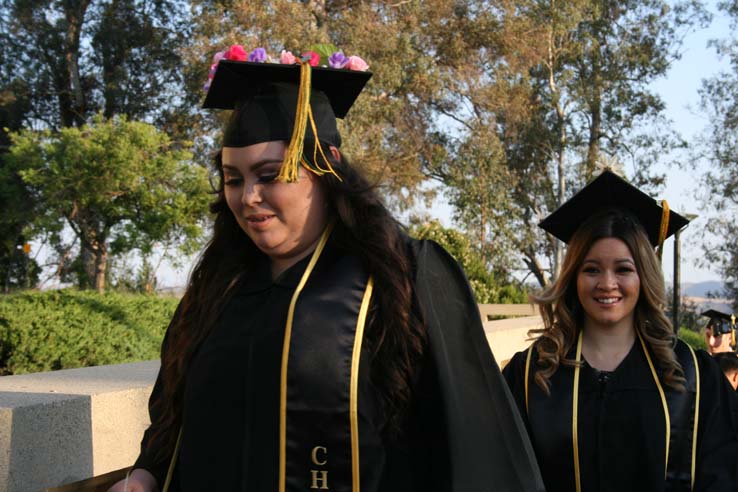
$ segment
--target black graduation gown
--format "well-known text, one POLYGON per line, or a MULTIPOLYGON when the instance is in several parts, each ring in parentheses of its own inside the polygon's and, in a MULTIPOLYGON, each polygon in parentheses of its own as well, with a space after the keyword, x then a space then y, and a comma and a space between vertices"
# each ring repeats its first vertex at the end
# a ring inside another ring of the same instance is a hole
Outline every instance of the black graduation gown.
MULTIPOLYGON (((385 490, 493 491, 544 490, 533 452, 511 396, 486 342, 474 297, 458 264, 436 243, 410 240, 409 249, 415 260, 415 295, 428 331, 428 345, 404 437, 388 443, 378 431, 384 425, 377 400, 367 376, 369 359, 362 351, 359 381, 359 400, 362 492, 385 490)), ((241 284, 214 329, 197 353, 188 369, 184 399, 183 436, 172 490, 193 491, 218 490, 277 491, 280 362, 286 315, 292 294, 309 260, 305 258, 272 282, 267 260, 241 284)), ((158 461, 145 449, 150 434, 146 431, 135 467, 150 470, 162 486, 168 463, 158 461)), ((150 399, 150 410, 153 420, 162 384, 160 373, 150 399)), ((329 241, 323 256, 346 254, 329 241)))
MULTIPOLYGON (((665 424, 663 406, 640 342, 636 340, 629 353, 613 372, 601 373, 585 363, 580 372, 578 435, 582 491, 660 491, 671 490, 664 480, 665 452, 665 424)), ((551 378, 551 397, 546 396, 533 380, 537 355, 534 350, 531 360, 529 391, 529 415, 526 411, 524 379, 527 350, 516 354, 503 372, 525 421, 538 459, 546 488, 550 492, 575 490, 572 437, 572 384, 574 371, 573 367, 561 366, 551 378)), ((738 491, 738 441, 730 413, 736 401, 714 361, 703 351, 696 351, 700 372, 700 392, 695 491, 738 491)), ((573 349, 568 358, 574 358, 573 349)))

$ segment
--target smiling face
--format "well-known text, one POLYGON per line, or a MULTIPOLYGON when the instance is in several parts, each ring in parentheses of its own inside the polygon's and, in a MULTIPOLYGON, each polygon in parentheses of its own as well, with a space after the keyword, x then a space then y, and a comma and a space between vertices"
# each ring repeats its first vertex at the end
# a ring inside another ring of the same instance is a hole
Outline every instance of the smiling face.
POLYGON ((276 181, 287 146, 284 141, 270 141, 242 147, 223 147, 222 154, 225 198, 229 208, 240 226, 257 247, 271 259, 273 276, 275 277, 314 250, 327 223, 327 210, 324 192, 317 182, 316 176, 300 167, 298 181, 291 183, 276 181))
POLYGON ((585 314, 585 326, 595 328, 605 329, 622 328, 629 329, 633 327, 635 309, 640 295, 640 279, 633 256, 625 242, 616 238, 605 238, 596 241, 589 250, 577 273, 577 294, 585 314))

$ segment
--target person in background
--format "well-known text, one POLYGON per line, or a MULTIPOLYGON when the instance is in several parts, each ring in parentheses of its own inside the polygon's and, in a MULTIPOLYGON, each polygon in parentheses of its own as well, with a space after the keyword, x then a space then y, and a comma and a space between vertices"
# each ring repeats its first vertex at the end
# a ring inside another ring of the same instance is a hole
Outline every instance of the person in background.
POLYGON ((712 309, 702 312, 702 316, 708 317, 709 321, 705 328, 705 339, 707 346, 707 352, 711 355, 726 352, 732 352, 735 345, 735 315, 729 314, 712 309))
POLYGON ((370 77, 365 61, 336 51, 323 62, 315 51, 296 55, 285 50, 273 64, 262 47, 248 53, 238 45, 215 57, 205 108, 233 109, 214 166, 213 236, 190 276, 188 287, 168 329, 162 347, 162 366, 150 400, 151 425, 143 437, 140 455, 129 478, 113 486, 113 492, 146 492, 155 490, 276 492, 316 490, 351 491, 543 491, 542 481, 524 427, 486 341, 473 293, 459 265, 436 242, 412 240, 387 210, 375 189, 343 154, 336 119, 344 117, 370 77))
POLYGON ((653 247, 662 245, 665 238, 686 225, 687 220, 666 208, 610 171, 604 172, 543 221, 540 226, 569 245, 559 276, 545 291, 531 298, 541 309, 545 327, 530 333, 536 338, 527 350, 517 353, 503 371, 526 423, 548 492, 643 491, 658 492, 679 490, 735 492, 738 488, 738 439, 730 411, 734 396, 712 358, 705 351, 694 351, 676 337, 663 311, 665 290, 660 261, 653 247))

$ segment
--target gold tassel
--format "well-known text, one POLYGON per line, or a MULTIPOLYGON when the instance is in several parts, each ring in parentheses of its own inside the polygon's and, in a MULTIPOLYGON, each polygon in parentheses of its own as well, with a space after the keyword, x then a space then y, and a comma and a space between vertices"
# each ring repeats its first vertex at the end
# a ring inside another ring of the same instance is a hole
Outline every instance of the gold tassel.
POLYGON ((297 181, 299 165, 319 176, 328 173, 340 178, 332 167, 321 146, 310 103, 312 68, 308 61, 298 60, 300 64, 300 80, 298 90, 298 97, 293 131, 289 145, 285 152, 283 164, 277 177, 279 181, 291 183, 297 181), (314 167, 304 158, 304 141, 309 120, 315 143, 313 154, 314 167), (317 158, 319 153, 326 167, 319 166, 317 158))
POLYGON ((658 257, 661 261, 663 250, 663 244, 667 236, 669 223, 669 219, 670 213, 668 204, 666 200, 662 200, 662 214, 659 233, 658 242, 658 257))

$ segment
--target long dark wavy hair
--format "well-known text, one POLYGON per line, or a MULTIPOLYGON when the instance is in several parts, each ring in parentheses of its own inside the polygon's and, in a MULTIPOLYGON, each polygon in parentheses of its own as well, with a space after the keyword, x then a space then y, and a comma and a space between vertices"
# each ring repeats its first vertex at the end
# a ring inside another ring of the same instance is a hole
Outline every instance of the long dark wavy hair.
MULTIPOLYGON (((324 188, 330 214, 337 225, 332 235, 340 237, 341 246, 359 257, 365 268, 374 276, 375 288, 365 333, 365 343, 372 355, 370 378, 379 395, 386 421, 383 433, 391 439, 398 436, 412 397, 412 388, 425 344, 425 328, 414 299, 412 284, 412 268, 407 242, 402 229, 383 204, 374 187, 342 157, 340 162, 327 154, 340 179, 328 174, 315 180, 324 188)), ((148 445, 159 459, 164 460, 171 456, 181 422, 186 370, 194 354, 213 328, 219 315, 231 297, 235 285, 263 255, 242 230, 227 205, 224 194, 221 157, 219 152, 214 161, 215 171, 220 178, 214 186, 216 198, 209 208, 214 217, 213 234, 194 269, 179 307, 168 329, 162 352, 162 369, 163 395, 153 413, 148 445)))
POLYGON ((608 209, 593 215, 580 226, 570 240, 560 275, 554 283, 540 294, 530 296, 531 301, 539 305, 544 324, 542 329, 531 330, 529 334, 537 339, 534 343, 538 354, 537 369, 534 376, 537 385, 550 395, 550 377, 558 370, 559 365, 576 366, 576 360, 566 358, 575 343, 583 321, 583 309, 577 294, 577 276, 588 252, 596 241, 606 238, 617 238, 624 242, 632 254, 640 281, 640 292, 634 315, 635 329, 642 335, 661 369, 665 384, 677 390, 684 390, 683 371, 674 352, 676 338, 670 322, 663 312, 665 289, 661 265, 641 224, 627 212, 619 209, 608 209))

